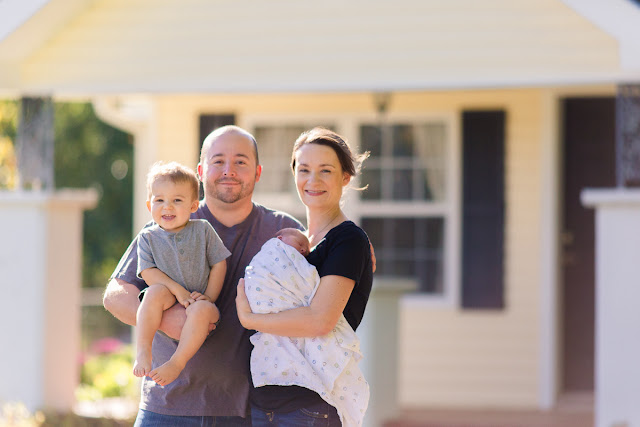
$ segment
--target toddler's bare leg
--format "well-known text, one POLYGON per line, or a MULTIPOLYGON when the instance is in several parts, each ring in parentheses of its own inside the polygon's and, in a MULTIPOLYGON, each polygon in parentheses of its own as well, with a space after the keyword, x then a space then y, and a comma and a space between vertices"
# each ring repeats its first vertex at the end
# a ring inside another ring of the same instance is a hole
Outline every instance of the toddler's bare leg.
POLYGON ((137 351, 133 369, 134 375, 141 377, 147 375, 151 372, 152 364, 152 344, 153 338, 160 324, 162 316, 164 310, 168 309, 176 303, 176 298, 164 285, 154 284, 149 287, 145 293, 142 302, 138 308, 136 320, 136 330, 137 336, 136 341, 137 351))
POLYGON ((152 371, 149 375, 156 383, 163 386, 175 380, 188 362, 198 350, 204 342, 208 334, 209 323, 215 323, 219 318, 219 313, 217 307, 210 302, 200 300, 188 306, 186 311, 187 317, 181 334, 179 343, 175 353, 167 362, 152 371))

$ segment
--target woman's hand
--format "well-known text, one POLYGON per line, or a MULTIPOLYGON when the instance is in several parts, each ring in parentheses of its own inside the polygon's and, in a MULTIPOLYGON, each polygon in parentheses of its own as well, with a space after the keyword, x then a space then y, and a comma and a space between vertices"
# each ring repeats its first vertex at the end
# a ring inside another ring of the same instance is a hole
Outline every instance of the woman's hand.
POLYGON ((253 329, 250 324, 250 320, 253 313, 252 313, 250 305, 247 297, 245 291, 245 285, 244 280, 242 277, 239 281, 237 288, 236 305, 238 317, 242 326, 248 329, 253 329))

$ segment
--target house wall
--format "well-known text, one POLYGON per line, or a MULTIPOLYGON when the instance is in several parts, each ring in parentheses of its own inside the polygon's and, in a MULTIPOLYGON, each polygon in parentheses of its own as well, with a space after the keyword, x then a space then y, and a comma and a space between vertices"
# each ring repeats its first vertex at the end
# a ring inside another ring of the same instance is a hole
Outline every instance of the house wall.
MULTIPOLYGON (((541 316, 552 315, 540 307, 541 283, 540 271, 543 212, 541 205, 545 180, 541 173, 549 167, 543 164, 546 139, 555 133, 548 128, 554 126, 545 110, 549 105, 549 93, 542 89, 427 92, 409 92, 393 93, 389 114, 426 114, 442 113, 457 115, 468 109, 505 109, 507 116, 506 143, 505 306, 503 310, 461 310, 457 305, 433 306, 421 295, 407 295, 401 303, 399 362, 399 401, 402 406, 515 407, 538 407, 541 376, 541 316)), ((347 122, 366 113, 373 114, 374 106, 371 94, 340 94, 237 96, 156 96, 157 150, 160 159, 180 161, 195 167, 198 155, 198 115, 204 113, 234 113, 238 124, 242 126, 254 116, 286 117, 294 115, 310 118, 332 114, 347 122)), ((282 155, 287 156, 290 145, 288 141, 282 155)))
POLYGON ((541 254, 541 171, 542 139, 547 125, 543 120, 544 92, 535 90, 489 92, 485 94, 452 94, 439 101, 454 108, 504 108, 507 114, 505 176, 505 308, 501 310, 461 310, 457 308, 434 309, 423 307, 413 297, 405 297, 401 317, 400 382, 400 401, 403 406, 499 407, 536 407, 538 403, 538 390, 540 378, 539 326, 540 322, 540 287, 539 262, 541 254))

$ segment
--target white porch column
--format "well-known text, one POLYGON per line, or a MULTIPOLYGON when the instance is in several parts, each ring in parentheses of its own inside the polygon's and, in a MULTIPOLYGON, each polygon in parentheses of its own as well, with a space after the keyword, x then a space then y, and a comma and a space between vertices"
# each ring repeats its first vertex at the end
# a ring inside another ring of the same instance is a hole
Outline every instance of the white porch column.
POLYGON ((80 346, 80 308, 83 210, 95 207, 98 195, 92 190, 62 190, 55 192, 19 191, 15 192, 0 192, 0 223, 4 224, 0 248, 0 279, 3 307, 0 311, 0 334, 3 344, 0 353, 0 401, 21 401, 31 410, 47 408, 63 411, 71 410, 79 375, 78 358, 80 346))
POLYGON ((385 421, 395 418, 398 411, 398 361, 399 339, 399 299, 404 293, 415 290, 417 286, 414 280, 387 280, 374 278, 373 286, 363 320, 357 330, 357 334, 361 342, 361 350, 363 354, 363 358, 359 365, 365 377, 369 383, 371 394, 368 408, 364 421, 364 427, 381 427, 385 421))
POLYGON ((596 208, 596 297, 595 382, 595 427, 623 426, 628 427, 640 427, 640 328, 640 189, 619 188, 615 189, 587 189, 582 192, 583 205, 596 208))

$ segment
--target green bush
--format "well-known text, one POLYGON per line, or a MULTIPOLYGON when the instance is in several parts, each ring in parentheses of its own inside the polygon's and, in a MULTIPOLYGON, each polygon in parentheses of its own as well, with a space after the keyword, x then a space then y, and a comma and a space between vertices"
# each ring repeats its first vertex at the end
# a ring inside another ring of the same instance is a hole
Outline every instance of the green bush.
POLYGON ((125 397, 138 400, 139 394, 139 380, 132 374, 133 358, 133 350, 130 345, 124 346, 116 352, 91 356, 84 364, 81 371, 80 385, 76 393, 77 400, 97 400, 112 397, 125 397))

